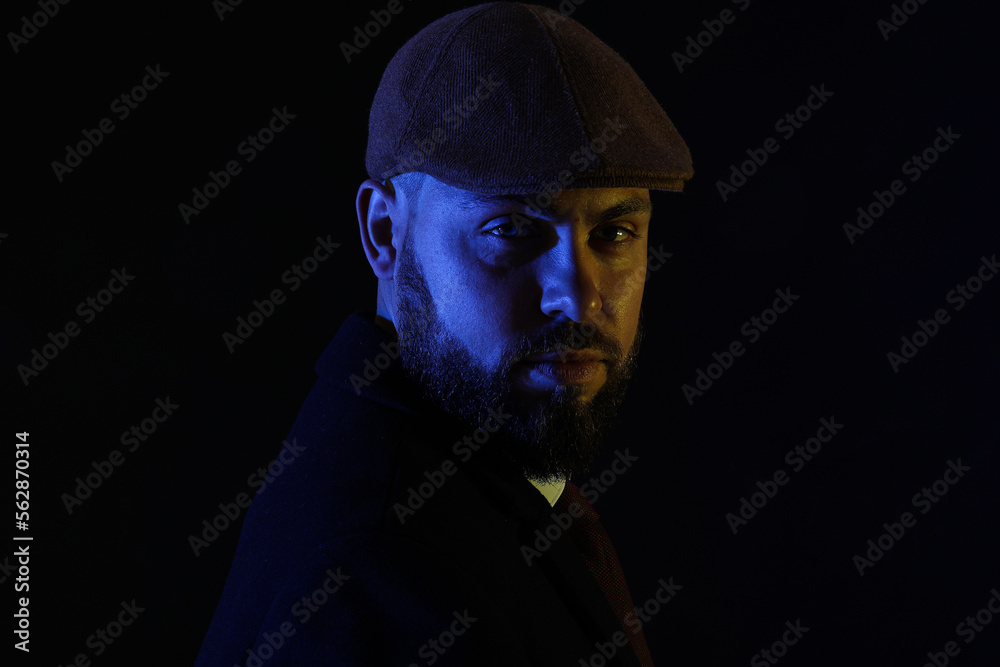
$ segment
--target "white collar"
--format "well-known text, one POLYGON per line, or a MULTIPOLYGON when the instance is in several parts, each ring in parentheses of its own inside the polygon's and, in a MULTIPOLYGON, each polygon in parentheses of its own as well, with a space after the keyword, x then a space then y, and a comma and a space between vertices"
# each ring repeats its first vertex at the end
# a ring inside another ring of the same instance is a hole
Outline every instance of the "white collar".
POLYGON ((527 480, 542 494, 551 506, 555 505, 564 490, 566 483, 565 479, 550 481, 539 481, 532 479, 527 480))

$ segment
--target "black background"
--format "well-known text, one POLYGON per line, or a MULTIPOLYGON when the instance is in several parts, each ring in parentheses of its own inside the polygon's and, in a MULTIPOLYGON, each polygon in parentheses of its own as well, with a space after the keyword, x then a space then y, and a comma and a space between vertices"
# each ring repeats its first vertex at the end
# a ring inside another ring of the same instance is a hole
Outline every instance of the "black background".
MULTIPOLYGON (((886 41, 876 24, 894 11, 889 2, 761 2, 650 3, 585 0, 571 14, 630 61, 692 148, 696 174, 682 195, 655 192, 651 244, 673 255, 645 284, 646 341, 636 379, 598 473, 625 447, 640 459, 596 502, 639 603, 652 596, 661 577, 684 587, 645 628, 658 665, 745 665, 798 619, 810 630, 780 661, 790 665, 921 665, 952 640, 962 649, 951 665, 995 666, 1000 655, 1000 617, 965 644, 955 625, 983 608, 1000 579, 997 392, 999 281, 990 281, 959 311, 945 296, 1000 250, 994 202, 997 98, 989 10, 969 2, 927 1, 886 41), (680 390, 734 341, 785 287, 800 299, 691 405, 680 390), (905 511, 916 512, 917 524, 861 576, 852 560, 905 511), (724 203, 716 184, 770 136, 781 148, 724 203), (897 178, 907 191, 852 245, 843 227, 897 178), (791 479, 734 535, 725 518, 781 467, 791 479), (941 307, 952 319, 896 373, 886 357, 941 307), (671 56, 728 7, 737 18, 680 73, 671 56), (784 454, 814 435, 824 416, 845 425, 801 471, 792 473, 784 454), (941 127, 962 135, 915 183, 900 171, 904 162, 931 145, 941 127), (910 499, 959 459, 971 469, 923 516, 910 499), (822 84, 834 95, 787 140, 774 126, 822 84)), ((191 664, 212 616, 239 536, 238 521, 195 556, 189 542, 275 456, 314 377, 312 365, 348 313, 374 307, 375 280, 359 248, 354 198, 364 171, 368 108, 387 61, 409 36, 461 3, 411 2, 348 64, 338 47, 385 2, 330 6, 245 1, 222 17, 207 0, 194 3, 68 3, 16 53, 7 42, 6 211, 0 230, 4 438, 28 430, 31 444, 31 655, 16 652, 17 664, 69 664, 83 652, 97 665, 191 664), (276 106, 297 116, 189 225, 177 208, 237 154, 238 143, 267 124, 276 106), (120 444, 120 434, 150 416, 158 397, 181 406, 88 497, 68 514, 63 498, 120 444), (288 300, 231 354, 221 337, 276 287, 288 300), (116 128, 60 183, 51 166, 106 116, 116 128), (17 369, 72 319, 82 331, 26 385, 17 369), (342 244, 296 292, 280 281, 283 273, 314 250, 317 235, 342 244), (125 120, 114 117, 109 105, 158 64, 169 74, 125 120), (75 308, 123 267, 136 278, 87 324, 75 308), (134 599, 145 611, 98 657, 86 640, 134 599)), ((20 0, 4 8, 3 32, 15 31, 39 6, 20 0)), ((0 578, 13 599, 10 545, 0 578)))

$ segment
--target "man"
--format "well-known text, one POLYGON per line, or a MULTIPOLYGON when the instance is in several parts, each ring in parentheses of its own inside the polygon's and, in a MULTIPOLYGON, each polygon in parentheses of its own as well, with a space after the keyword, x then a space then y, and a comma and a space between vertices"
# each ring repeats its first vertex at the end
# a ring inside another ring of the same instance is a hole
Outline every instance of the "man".
POLYGON ((431 24, 403 46, 385 71, 371 110, 366 179, 357 195, 361 243, 378 281, 377 313, 357 313, 347 320, 316 366, 320 377, 289 435, 304 451, 296 465, 257 496, 248 514, 227 586, 198 661, 198 665, 652 665, 619 565, 591 506, 568 477, 587 468, 624 393, 641 340, 640 309, 645 275, 651 189, 679 191, 693 172, 687 147, 663 111, 625 61, 577 23, 548 9, 514 3, 492 3, 457 11, 431 24))

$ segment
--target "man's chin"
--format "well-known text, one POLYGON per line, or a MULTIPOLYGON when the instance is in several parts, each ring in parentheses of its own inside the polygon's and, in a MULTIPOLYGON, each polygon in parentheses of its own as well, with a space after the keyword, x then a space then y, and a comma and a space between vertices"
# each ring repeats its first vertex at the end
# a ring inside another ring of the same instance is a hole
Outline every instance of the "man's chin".
POLYGON ((401 344, 404 364, 429 401, 473 430, 485 426, 492 410, 499 410, 510 416, 497 430, 495 444, 527 478, 537 480, 563 479, 587 470, 600 450, 620 405, 632 370, 632 359, 608 366, 607 379, 589 383, 524 383, 515 366, 504 369, 479 368, 467 350, 455 341, 446 350, 433 349, 433 345, 409 347, 401 344))
POLYGON ((578 385, 563 385, 553 388, 541 388, 527 384, 514 382, 511 391, 511 402, 527 408, 542 407, 555 403, 572 401, 580 405, 589 405, 595 396, 585 387, 578 385))
POLYGON ((587 469, 599 452, 620 399, 601 392, 591 399, 584 398, 585 387, 578 385, 563 385, 545 395, 512 391, 507 412, 512 416, 502 428, 501 447, 512 461, 528 478, 538 480, 564 479, 587 469))

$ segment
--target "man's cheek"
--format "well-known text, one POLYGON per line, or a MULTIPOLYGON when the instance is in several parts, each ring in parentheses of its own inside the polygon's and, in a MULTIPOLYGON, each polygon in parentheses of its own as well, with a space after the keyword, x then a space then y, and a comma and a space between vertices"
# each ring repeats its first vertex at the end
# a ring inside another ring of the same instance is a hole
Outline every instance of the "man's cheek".
POLYGON ((642 294, 648 274, 647 258, 644 253, 636 253, 634 257, 624 258, 620 264, 610 269, 605 291, 608 296, 621 300, 628 300, 634 298, 641 299, 642 294))
POLYGON ((602 296, 603 304, 597 323, 603 331, 614 337, 621 346, 623 353, 631 347, 638 330, 645 281, 635 273, 630 272, 619 277, 611 289, 606 289, 602 296))
POLYGON ((454 323, 452 333, 459 338, 480 362, 487 366, 495 366, 499 360, 495 358, 503 347, 504 338, 510 330, 512 314, 515 309, 504 294, 499 294, 484 285, 480 290, 456 288, 462 295, 461 301, 456 300, 456 307, 451 311, 449 321, 454 323))
POLYGON ((610 276, 601 286, 602 310, 617 320, 625 319, 630 320, 636 318, 641 305, 645 284, 645 267, 634 266, 626 270, 618 272, 610 276))

